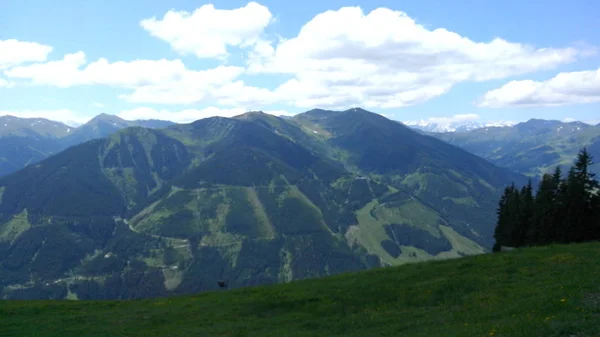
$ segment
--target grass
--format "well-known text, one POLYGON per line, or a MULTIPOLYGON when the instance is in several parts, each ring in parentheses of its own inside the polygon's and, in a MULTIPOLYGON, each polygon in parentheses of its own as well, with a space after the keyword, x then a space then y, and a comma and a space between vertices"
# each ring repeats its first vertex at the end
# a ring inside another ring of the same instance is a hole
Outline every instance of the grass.
POLYGON ((468 255, 480 254, 486 252, 483 248, 471 240, 461 235, 448 226, 438 225, 440 220, 437 214, 420 203, 413 200, 394 208, 379 205, 378 201, 374 200, 356 212, 359 223, 349 235, 360 243, 370 253, 375 254, 381 258, 383 262, 393 266, 403 264, 435 259, 442 259, 460 257, 460 253, 468 255), (394 259, 381 245, 381 241, 389 239, 383 225, 394 223, 405 223, 429 231, 433 237, 445 236, 453 246, 452 250, 440 253, 434 256, 421 249, 410 246, 402 246, 402 254, 394 259), (417 253, 418 258, 410 257, 412 252, 417 253))
POLYGON ((4 224, 0 224, 0 242, 11 242, 15 240, 19 235, 31 228, 31 224, 29 223, 28 218, 27 209, 25 209, 19 214, 14 215, 11 220, 4 224))
POLYGON ((600 336, 600 285, 597 281, 600 276, 600 243, 553 246, 519 250, 500 254, 487 254, 452 260, 427 262, 274 285, 151 300, 117 301, 3 301, 0 305, 0 330, 3 336, 59 336, 359 336, 499 336, 543 336, 548 337, 571 336, 600 336))

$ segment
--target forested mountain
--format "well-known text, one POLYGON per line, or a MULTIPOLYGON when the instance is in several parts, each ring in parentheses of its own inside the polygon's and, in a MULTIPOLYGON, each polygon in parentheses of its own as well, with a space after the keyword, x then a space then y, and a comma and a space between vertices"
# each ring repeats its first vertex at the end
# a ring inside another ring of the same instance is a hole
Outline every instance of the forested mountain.
POLYGON ((0 116, 0 176, 14 172, 28 165, 36 163, 71 146, 93 139, 105 137, 123 128, 134 126, 141 126, 151 128, 162 128, 173 124, 172 122, 155 120, 143 120, 127 121, 113 115, 101 114, 84 124, 76 128, 70 127, 62 123, 40 118, 20 118, 12 116, 0 116))
POLYGON ((595 174, 588 171, 594 161, 585 147, 579 154, 576 161, 564 177, 559 166, 552 175, 545 173, 536 191, 531 183, 519 188, 512 184, 505 189, 498 206, 498 218, 494 236, 496 241, 494 247, 495 252, 503 246, 516 247, 544 245, 554 243, 571 243, 600 240, 600 184, 595 178, 595 174))
POLYGON ((88 141, 0 179, 0 284, 4 298, 137 298, 196 292, 217 288, 217 280, 224 280, 232 287, 280 282, 379 266, 481 253, 492 248, 495 206, 505 184, 527 182, 525 177, 498 167, 466 151, 362 109, 343 111, 313 110, 286 120, 256 111, 233 118, 210 118, 157 130, 139 127, 129 127, 105 138, 88 141))
MULTIPOLYGON (((433 136, 463 148, 486 159, 499 166, 534 177, 540 177, 545 173, 551 172, 557 165, 568 166, 574 161, 579 150, 585 146, 593 157, 600 158, 600 126, 577 122, 563 122, 552 120, 530 119, 532 120, 507 127, 491 127, 481 128, 465 132, 439 133, 429 133, 433 136)), ((600 164, 597 163, 590 167, 592 171, 600 173, 600 164)))

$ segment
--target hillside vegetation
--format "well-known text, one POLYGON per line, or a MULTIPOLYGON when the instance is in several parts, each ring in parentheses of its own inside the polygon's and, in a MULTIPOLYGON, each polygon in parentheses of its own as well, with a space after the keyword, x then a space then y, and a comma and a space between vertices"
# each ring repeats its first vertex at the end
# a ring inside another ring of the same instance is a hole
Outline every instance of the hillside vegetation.
MULTIPOLYGON (((575 160, 578 151, 585 146, 593 157, 600 158, 600 125, 591 125, 580 122, 563 122, 552 120, 531 119, 531 120, 508 127, 488 127, 462 132, 431 133, 431 135, 450 143, 461 147, 488 160, 501 167, 505 167, 532 177, 538 177, 546 173, 551 173, 557 165, 568 166, 575 160)), ((597 163, 589 168, 600 174, 600 163, 597 163)))
POLYGON ((150 300, 110 301, 5 301, 0 308, 0 330, 3 336, 39 336, 41 331, 47 337, 94 336, 308 336, 377 336, 446 337, 461 336, 530 337, 534 336, 555 337, 568 336, 591 337, 600 335, 600 286, 597 281, 600 275, 600 243, 559 245, 522 249, 505 253, 480 255, 456 260, 428 262, 275 285, 150 300))
POLYGON ((600 240, 600 183, 589 170, 593 163, 593 159, 585 147, 580 152, 574 164, 564 178, 559 167, 555 168, 555 174, 544 174, 535 194, 531 182, 520 189, 513 185, 507 187, 499 202, 498 211, 498 219, 494 237, 496 241, 493 250, 499 250, 501 246, 521 247, 543 245, 551 243, 567 243, 593 241, 600 240))
POLYGON ((0 179, 0 297, 8 299, 38 298, 127 299, 192 293, 217 289, 216 280, 225 279, 232 288, 275 283, 418 261, 459 257, 487 252, 493 245, 494 211, 503 187, 511 182, 525 183, 525 177, 497 167, 462 149, 421 134, 381 116, 359 109, 337 112, 314 110, 286 121, 257 111, 233 118, 208 118, 159 130, 132 126, 102 139, 88 141, 0 179))

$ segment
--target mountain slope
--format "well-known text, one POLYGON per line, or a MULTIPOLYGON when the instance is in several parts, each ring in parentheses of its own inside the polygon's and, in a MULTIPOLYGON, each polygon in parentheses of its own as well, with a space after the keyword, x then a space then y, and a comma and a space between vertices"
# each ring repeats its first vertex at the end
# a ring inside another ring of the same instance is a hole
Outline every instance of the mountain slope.
POLYGON ((83 143, 88 140, 102 138, 107 136, 119 130, 129 127, 137 126, 151 128, 162 128, 175 124, 167 121, 145 120, 140 120, 128 121, 113 115, 103 113, 95 117, 86 123, 77 128, 67 136, 62 138, 60 141, 63 146, 67 147, 83 143))
POLYGON ((0 137, 11 136, 31 136, 35 135, 46 138, 59 138, 67 135, 72 128, 62 123, 42 118, 20 118, 8 115, 0 116, 0 137))
POLYGON ((600 245, 590 244, 530 248, 503 254, 490 254, 450 261, 422 263, 271 286, 142 301, 108 301, 86 302, 46 301, 6 301, 1 308, 0 330, 7 336, 38 336, 40 330, 48 337, 93 336, 297 336, 493 336, 504 337, 555 336, 599 336, 600 332, 598 279, 600 245))
POLYGON ((423 219, 430 223, 436 212, 440 223, 449 223, 454 230, 484 246, 488 246, 494 219, 493 211, 501 187, 512 181, 524 181, 524 177, 497 167, 484 160, 461 149, 428 136, 423 135, 403 125, 360 109, 352 109, 345 112, 327 113, 319 110, 316 116, 312 111, 295 117, 301 124, 307 121, 327 131, 327 142, 335 147, 347 166, 363 174, 377 178, 410 196, 398 198, 409 200, 406 207, 415 202, 423 205, 423 219))
POLYGON ((340 112, 315 111, 287 120, 255 112, 230 119, 215 117, 156 130, 130 126, 104 139, 91 140, 0 179, 0 284, 4 298, 133 298, 180 294, 216 289, 216 280, 224 279, 233 287, 282 282, 374 267, 483 253, 491 247, 496 201, 501 189, 513 179, 522 184, 524 177, 501 169, 461 149, 417 133, 399 124, 363 110, 340 112))
POLYGON ((100 114, 87 123, 76 128, 70 127, 61 123, 39 118, 19 118, 11 116, 0 116, 0 177, 18 170, 28 165, 36 163, 43 159, 60 152, 71 146, 83 143, 89 140, 103 138, 123 128, 137 126, 152 128, 162 128, 175 124, 171 122, 155 120, 143 120, 127 121, 112 115, 100 114))
MULTIPOLYGON (((10 298, 38 297, 45 298, 56 296, 56 289, 68 289, 81 298, 124 298, 158 296, 169 293, 185 293, 214 289, 215 279, 226 278, 234 286, 270 283, 378 266, 379 261, 350 248, 342 237, 332 232, 321 211, 295 184, 331 190, 327 182, 347 174, 298 145, 253 123, 219 118, 211 118, 187 125, 176 126, 165 133, 141 128, 128 128, 106 139, 95 140, 71 148, 39 163, 0 179, 0 261, 2 268, 0 283, 4 288, 3 296, 10 298)), ((332 204, 332 209, 339 210, 339 205, 332 204)))
MULTIPOLYGON (((539 176, 554 169, 557 165, 570 166, 581 148, 585 146, 592 147, 590 153, 596 158, 600 158, 600 151, 594 150, 600 142, 600 127, 578 122, 565 123, 558 121, 533 119, 510 127, 493 127, 474 130, 466 132, 430 134, 433 136, 458 146, 487 159, 499 166, 531 176, 539 176)), ((600 173, 600 167, 597 163, 592 169, 600 173)))

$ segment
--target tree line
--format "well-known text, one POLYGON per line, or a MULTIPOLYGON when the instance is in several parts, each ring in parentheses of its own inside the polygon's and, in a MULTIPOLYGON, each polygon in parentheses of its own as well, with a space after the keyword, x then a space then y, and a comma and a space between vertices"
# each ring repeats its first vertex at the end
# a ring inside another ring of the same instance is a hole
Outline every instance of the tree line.
POLYGON ((560 166, 556 168, 553 174, 544 174, 535 192, 530 179, 528 184, 520 188, 513 185, 506 187, 500 199, 497 211, 498 218, 494 236, 495 240, 493 251, 500 251, 502 247, 520 247, 545 245, 555 243, 571 243, 600 240, 600 185, 594 173, 588 171, 593 162, 591 156, 584 147, 578 154, 577 159, 564 178, 560 166))

